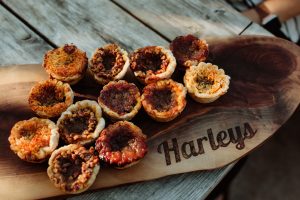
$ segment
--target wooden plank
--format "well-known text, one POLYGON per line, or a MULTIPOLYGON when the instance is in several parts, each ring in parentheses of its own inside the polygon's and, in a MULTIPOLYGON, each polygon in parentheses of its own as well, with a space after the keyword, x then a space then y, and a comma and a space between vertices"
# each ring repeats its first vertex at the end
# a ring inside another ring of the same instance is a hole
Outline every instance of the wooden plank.
POLYGON ((223 1, 217 0, 163 0, 165 1, 157 0, 113 0, 118 4, 129 11, 148 25, 171 40, 177 36, 191 33, 204 38, 214 36, 221 36, 236 35, 240 33, 250 22, 247 18, 241 15, 227 4, 223 1))
POLYGON ((243 31, 242 35, 261 35, 270 36, 274 36, 274 35, 259 25, 255 23, 253 23, 244 31, 243 31))

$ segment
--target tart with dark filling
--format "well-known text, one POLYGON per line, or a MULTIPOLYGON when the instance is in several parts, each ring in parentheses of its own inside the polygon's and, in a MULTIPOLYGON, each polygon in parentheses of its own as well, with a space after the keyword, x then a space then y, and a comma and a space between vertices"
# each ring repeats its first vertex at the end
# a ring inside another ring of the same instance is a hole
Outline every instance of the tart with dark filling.
POLYGON ((170 78, 174 71, 176 66, 176 61, 171 51, 160 46, 148 46, 143 48, 137 49, 131 56, 131 61, 130 65, 131 69, 136 77, 141 83, 146 84, 160 80, 170 78))
POLYGON ((105 85, 101 91, 99 96, 98 101, 103 110, 111 119, 116 120, 131 120, 138 112, 141 107, 141 99, 139 90, 135 84, 126 82, 126 81, 121 80, 119 81, 112 81, 105 85))
POLYGON ((118 80, 122 79, 125 75, 129 67, 129 61, 128 54, 125 50, 121 49, 118 45, 114 44, 109 44, 97 49, 92 56, 89 63, 89 70, 93 76, 94 78, 99 84, 104 85, 108 83, 109 81, 118 80))
POLYGON ((181 36, 177 37, 171 42, 170 47, 170 48, 174 55, 176 59, 177 63, 181 69, 185 69, 188 68, 193 65, 197 65, 199 62, 203 62, 207 59, 209 51, 208 50, 208 45, 205 40, 202 40, 192 35, 187 35, 185 36, 181 36))
POLYGON ((98 156, 94 156, 94 151, 92 148, 88 150, 84 147, 80 145, 74 144, 69 144, 71 145, 64 146, 54 151, 51 156, 49 160, 49 166, 47 170, 47 173, 51 181, 56 187, 65 192, 73 194, 80 193, 86 190, 93 184, 100 169, 99 160, 98 156))
POLYGON ((196 66, 192 66, 188 69, 186 71, 184 78, 184 83, 187 89, 190 96, 196 101, 200 103, 209 103, 214 101, 226 93, 229 88, 230 78, 228 75, 226 75, 223 69, 219 69, 218 66, 208 63, 201 62, 196 66))
POLYGON ((170 79, 162 80, 155 83, 148 84, 143 90, 142 99, 142 104, 145 110, 150 117, 157 121, 163 122, 167 122, 172 120, 178 116, 184 109, 186 105, 186 88, 180 83, 174 81, 170 79))
POLYGON ((43 66, 48 74, 53 78, 63 82, 66 82, 70 84, 74 84, 78 82, 84 76, 86 69, 88 65, 88 60, 85 52, 79 49, 73 44, 66 44, 63 46, 49 51, 45 54, 43 62, 43 66))
POLYGON ((36 83, 32 88, 30 92, 28 101, 30 107, 35 113, 41 117, 47 118, 56 117, 60 116, 62 112, 64 112, 73 102, 74 95, 72 89, 68 83, 64 83, 60 81, 54 80, 47 80, 47 81, 36 83))
POLYGON ((99 154, 100 159, 101 159, 118 169, 127 168, 135 164, 143 158, 147 152, 146 135, 143 134, 141 129, 132 123, 127 121, 119 121, 111 125, 110 125, 102 131, 100 137, 97 139, 95 147, 99 154))
POLYGON ((45 161, 57 147, 59 139, 59 134, 55 123, 47 119, 42 119, 34 117, 28 120, 19 121, 15 124, 11 130, 11 133, 8 139, 10 143, 11 150, 15 152, 18 156, 20 158, 25 161, 35 163, 39 163, 45 161))
POLYGON ((69 107, 66 111, 62 113, 61 117, 58 119, 57 124, 60 135, 63 140, 68 144, 83 144, 81 145, 87 144, 93 141, 97 138, 104 127, 105 123, 100 106, 94 101, 86 100, 82 100, 84 101, 79 101, 69 107))

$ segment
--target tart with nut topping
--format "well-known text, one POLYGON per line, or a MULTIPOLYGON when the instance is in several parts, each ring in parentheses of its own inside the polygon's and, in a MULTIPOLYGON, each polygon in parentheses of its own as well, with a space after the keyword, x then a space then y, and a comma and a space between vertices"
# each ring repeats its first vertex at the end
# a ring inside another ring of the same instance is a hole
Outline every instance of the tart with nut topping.
POLYGON ((145 110, 150 117, 157 121, 163 122, 167 122, 172 120, 178 116, 184 109, 186 105, 186 88, 180 83, 174 81, 170 79, 162 80, 155 83, 148 84, 143 90, 142 99, 142 104, 145 110))
POLYGON ((97 138, 104 127, 105 123, 100 106, 95 101, 87 100, 82 100, 84 101, 79 101, 69 107, 66 111, 62 113, 61 117, 58 119, 57 124, 60 135, 63 140, 68 144, 83 144, 81 145, 87 144, 93 141, 97 138))
POLYGON ((209 103, 214 101, 226 93, 229 88, 230 78, 228 75, 226 75, 223 69, 219 69, 218 66, 208 63, 201 62, 196 66, 191 66, 186 72, 184 78, 184 83, 187 89, 190 96, 196 101, 200 103, 209 103))
POLYGON ((161 46, 148 46, 143 48, 137 49, 131 56, 131 61, 130 65, 131 69, 136 77, 141 83, 146 84, 160 80, 170 78, 174 71, 176 66, 176 61, 171 51, 161 46))
POLYGON ((119 121, 111 125, 110 125, 102 131, 100 136, 97 140, 95 146, 96 149, 99 153, 99 157, 106 162, 118 169, 127 168, 135 164, 139 161, 145 156, 147 152, 146 135, 143 134, 141 129, 132 123, 127 121, 119 121))
POLYGON ((92 56, 92 57, 89 62, 89 70, 93 76, 94 78, 99 84, 104 85, 108 83, 109 81, 118 80, 122 79, 125 75, 129 67, 129 61, 128 54, 125 50, 121 49, 118 45, 114 44, 109 44, 97 49, 92 56))
POLYGON ((51 156, 49 160, 49 166, 47 170, 47 173, 50 179, 54 186, 67 193, 75 194, 80 193, 86 190, 93 184, 100 169, 99 160, 98 156, 95 156, 93 148, 88 150, 84 147, 80 145, 74 144, 69 144, 71 145, 64 146, 54 151, 51 156))
POLYGON ((70 84, 76 84, 79 80, 83 78, 85 72, 88 65, 88 60, 85 52, 79 49, 73 44, 66 44, 63 46, 49 51, 45 54, 43 62, 43 66, 48 74, 53 78, 63 82, 66 82, 70 84))
POLYGON ((55 150, 58 145, 59 138, 59 134, 56 125, 51 121, 47 119, 42 119, 34 117, 28 120, 19 121, 15 124, 11 130, 11 133, 8 139, 10 143, 10 148, 17 154, 19 158, 28 162, 39 163, 45 161, 51 154, 55 150))
POLYGON ((103 87, 98 98, 98 101, 104 112, 113 120, 131 120, 138 112, 141 107, 141 99, 139 90, 135 84, 127 82, 123 80, 118 81, 112 81, 103 87))
POLYGON ((64 83, 60 81, 54 80, 48 80, 46 81, 40 82, 34 85, 31 90, 29 95, 28 102, 30 107, 35 113, 41 117, 47 118, 56 117, 60 116, 62 112, 64 112, 73 102, 74 95, 72 89, 68 83, 64 83))

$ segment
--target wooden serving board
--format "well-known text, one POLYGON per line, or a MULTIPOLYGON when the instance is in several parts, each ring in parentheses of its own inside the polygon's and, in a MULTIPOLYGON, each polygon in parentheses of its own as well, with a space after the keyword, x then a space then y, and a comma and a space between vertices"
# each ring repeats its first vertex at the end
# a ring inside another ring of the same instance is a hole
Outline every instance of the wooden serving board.
MULTIPOLYGON (((142 110, 133 120, 148 136, 149 153, 139 164, 124 170, 119 170, 106 168, 101 169, 95 182, 91 189, 96 189, 114 186, 122 184, 149 180, 169 175, 199 170, 209 170, 224 166, 244 156, 272 135, 292 114, 300 102, 300 48, 290 42, 272 37, 246 36, 231 38, 210 41, 210 56, 209 61, 222 67, 231 78, 230 88, 228 93, 213 103, 205 105, 199 104, 188 98, 187 107, 179 117, 169 123, 159 123, 152 120, 142 110)), ((39 64, 33 65, 9 66, 0 68, 0 143, 0 196, 6 199, 25 198, 29 199, 55 196, 64 194, 51 184, 46 173, 47 163, 41 164, 32 164, 21 161, 9 148, 8 137, 11 128, 17 121, 27 119, 34 116, 27 104, 27 98, 31 87, 37 81, 47 79, 47 75, 39 64)), ((95 100, 101 88, 87 78, 72 88, 77 94, 77 100, 85 96, 95 100)), ((177 74, 176 79, 181 79, 183 74, 177 74)))

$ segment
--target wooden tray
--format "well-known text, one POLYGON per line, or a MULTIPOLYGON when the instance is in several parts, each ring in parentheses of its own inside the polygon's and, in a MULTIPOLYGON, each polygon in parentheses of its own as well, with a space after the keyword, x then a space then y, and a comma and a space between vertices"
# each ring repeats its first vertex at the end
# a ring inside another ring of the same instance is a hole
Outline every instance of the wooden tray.
MULTIPOLYGON (((98 177, 91 189, 105 188, 122 184, 153 179, 168 175, 199 170, 208 170, 224 166, 242 157, 259 145, 273 134, 292 114, 300 102, 300 48, 292 43, 277 38, 253 36, 242 36, 240 37, 210 41, 210 62, 221 66, 231 77, 230 89, 228 93, 215 102, 207 105, 198 104, 189 98, 186 108, 182 114, 172 122, 166 123, 159 123, 152 120, 142 111, 133 120, 148 136, 149 152, 143 160, 137 165, 125 170, 105 169, 100 170, 98 177)), ((0 128, 1 132, 0 139, 1 144, 0 159, 0 197, 5 198, 38 198, 49 197, 64 194, 51 184, 46 173, 47 163, 41 164, 32 164, 21 161, 9 148, 8 137, 11 128, 17 121, 30 118, 34 115, 27 105, 28 92, 34 83, 48 77, 40 65, 5 66, 0 69, 0 117, 1 121, 0 128)), ((88 96, 93 99, 97 97, 101 88, 85 79, 73 88, 80 96, 88 96)), ((178 79, 183 76, 179 74, 178 79)))

